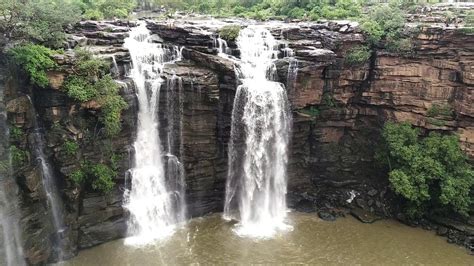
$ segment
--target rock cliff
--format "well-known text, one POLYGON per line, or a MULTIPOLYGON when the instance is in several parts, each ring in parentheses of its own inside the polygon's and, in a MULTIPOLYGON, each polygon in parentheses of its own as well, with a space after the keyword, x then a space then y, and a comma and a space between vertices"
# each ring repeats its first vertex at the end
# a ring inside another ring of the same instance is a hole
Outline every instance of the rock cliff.
MULTIPOLYGON (((264 24, 281 43, 279 59, 276 63, 279 81, 286 84, 293 113, 293 124, 289 173, 289 199, 291 207, 307 210, 321 209, 330 215, 339 215, 338 207, 356 208, 382 215, 392 216, 396 214, 385 171, 374 164, 374 150, 380 137, 380 130, 385 121, 407 121, 427 132, 434 130, 456 132, 461 138, 463 148, 473 159, 474 155, 474 38, 458 29, 435 26, 422 27, 414 37, 415 49, 410 55, 391 54, 381 47, 372 51, 370 60, 358 66, 348 65, 344 59, 350 48, 366 43, 356 23, 340 21, 317 23, 268 23, 264 24), (447 116, 432 110, 446 106, 454 112, 447 116), (291 51, 297 61, 283 57, 291 51)), ((61 67, 59 71, 49 73, 50 85, 47 89, 34 88, 18 76, 12 75, 6 81, 8 122, 26 133, 16 144, 26 150, 34 149, 28 139, 33 130, 33 109, 38 112, 47 142, 47 155, 54 168, 56 179, 65 207, 64 218, 69 229, 61 236, 68 239, 68 254, 72 257, 78 250, 126 236, 126 214, 122 208, 123 192, 127 184, 127 171, 131 166, 137 107, 133 82, 125 76, 131 64, 128 52, 122 45, 129 28, 136 24, 123 21, 99 22, 84 21, 71 30, 70 47, 85 46, 98 56, 110 60, 114 77, 121 85, 121 93, 130 106, 123 114, 121 133, 112 139, 102 136, 98 126, 98 114, 101 108, 92 102, 80 105, 74 102, 60 89, 74 59, 73 53, 68 52, 55 58, 61 67), (119 155, 119 173, 114 190, 105 195, 86 187, 76 186, 67 177, 83 158, 100 163, 107 155, 109 149, 119 155), (65 138, 81 143, 78 154, 66 154, 63 145, 65 138)), ((215 43, 219 28, 227 24, 238 24, 244 26, 248 21, 147 21, 148 28, 160 37, 165 44, 182 47, 183 60, 166 66, 164 79, 176 75, 182 79, 184 95, 183 130, 182 135, 189 216, 197 216, 222 210, 227 170, 227 145, 230 133, 232 104, 238 82, 235 77, 233 60, 218 56, 215 43)), ((25 254, 32 265, 52 260, 51 226, 37 163, 28 155, 24 165, 15 169, 15 177, 20 186, 22 213, 21 225, 24 230, 25 254)), ((232 54, 239 55, 235 43, 229 42, 232 54)), ((166 114, 160 113, 160 122, 166 124, 166 114)), ((166 99, 164 93, 159 100, 163 104, 166 99)))

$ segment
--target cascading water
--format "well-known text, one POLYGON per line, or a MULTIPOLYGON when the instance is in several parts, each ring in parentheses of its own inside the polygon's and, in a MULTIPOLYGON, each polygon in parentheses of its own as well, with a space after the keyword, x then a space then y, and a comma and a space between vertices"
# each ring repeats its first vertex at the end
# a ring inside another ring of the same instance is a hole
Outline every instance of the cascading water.
POLYGON ((218 55, 224 55, 228 53, 228 47, 227 42, 219 37, 218 37, 214 39, 214 45, 217 49, 218 53, 218 55))
POLYGON ((126 239, 126 244, 139 245, 150 244, 172 234, 177 224, 185 220, 184 179, 184 171, 181 163, 177 157, 181 155, 181 118, 182 110, 181 83, 177 77, 173 77, 167 84, 162 77, 164 65, 181 59, 180 50, 175 47, 169 48, 163 45, 156 43, 157 39, 151 35, 144 22, 130 32, 130 37, 125 40, 125 47, 129 49, 133 65, 130 75, 135 83, 139 107, 138 118, 137 136, 134 144, 135 158, 134 168, 130 170, 131 178, 131 188, 125 192, 125 208, 130 212, 129 229, 130 237, 126 239), (160 94, 163 85, 167 85, 166 92, 168 127, 161 128, 167 130, 165 150, 163 150, 160 135, 160 128, 158 115, 160 94))
POLYGON ((284 222, 287 212, 286 200, 287 184, 286 176, 287 158, 287 150, 290 132, 291 115, 285 89, 282 84, 274 81, 276 76, 276 68, 273 62, 277 57, 278 50, 276 41, 269 31, 262 27, 252 26, 241 30, 237 42, 241 55, 239 78, 242 83, 237 90, 234 102, 232 117, 231 140, 229 146, 229 167, 226 188, 226 195, 224 213, 224 218, 240 220, 235 231, 240 235, 256 237, 270 237, 278 231, 292 228, 284 222))
POLYGON ((6 122, 6 114, 3 101, 3 86, 0 85, 0 265, 6 265, 10 266, 25 265, 25 262, 23 258, 23 251, 21 243, 21 237, 19 220, 19 204, 17 199, 18 189, 15 182, 11 176, 10 168, 11 162, 8 150, 9 145, 8 140, 8 128, 6 122))
POLYGON ((54 173, 50 163, 45 153, 46 143, 43 130, 39 123, 39 119, 33 104, 30 99, 33 112, 34 121, 34 130, 30 136, 30 142, 32 145, 32 154, 34 157, 36 162, 39 163, 42 175, 42 184, 46 195, 48 206, 51 212, 52 220, 55 231, 54 234, 54 240, 53 247, 58 260, 67 259, 71 254, 65 254, 66 241, 64 232, 65 233, 66 228, 63 219, 63 210, 62 201, 59 195, 59 192, 56 186, 54 173))

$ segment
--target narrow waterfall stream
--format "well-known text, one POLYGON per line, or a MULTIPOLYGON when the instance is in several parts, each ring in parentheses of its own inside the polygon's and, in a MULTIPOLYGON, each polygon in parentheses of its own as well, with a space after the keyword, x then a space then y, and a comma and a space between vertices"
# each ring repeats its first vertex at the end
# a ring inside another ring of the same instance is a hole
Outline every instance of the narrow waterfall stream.
POLYGON ((179 158, 181 150, 179 137, 181 129, 180 118, 182 107, 182 100, 179 96, 182 89, 178 78, 174 77, 166 84, 166 80, 162 77, 164 65, 180 59, 180 51, 175 47, 170 48, 156 42, 155 36, 151 35, 144 23, 131 30, 130 37, 125 40, 125 47, 129 49, 133 65, 130 75, 136 85, 139 109, 138 114, 137 136, 134 145, 135 152, 134 167, 131 171, 131 188, 125 192, 125 207, 130 213, 128 228, 130 236, 127 240, 127 244, 136 245, 146 245, 171 235, 174 231, 177 224, 185 220, 184 183, 184 171, 179 158), (168 127, 161 127, 158 116, 160 95, 163 85, 167 85, 167 105, 163 107, 168 109, 168 127), (160 129, 167 129, 166 151, 163 149, 160 137, 160 129))
POLYGON ((29 140, 32 144, 32 154, 35 159, 36 163, 38 163, 40 167, 42 175, 42 183, 47 199, 48 206, 51 213, 52 221, 54 228, 53 249, 58 260, 62 260, 71 256, 69 254, 65 254, 65 246, 67 241, 64 234, 67 229, 64 224, 63 209, 63 204, 57 187, 54 173, 50 162, 45 153, 46 145, 46 141, 44 135, 44 130, 40 124, 39 118, 32 101, 30 98, 33 114, 34 128, 29 140))
POLYGON ((18 196, 17 194, 18 188, 15 181, 11 175, 11 160, 8 150, 10 146, 9 145, 8 127, 6 121, 6 113, 3 99, 4 95, 4 87, 0 84, 0 265, 6 265, 10 266, 25 265, 25 262, 23 258, 23 252, 19 221, 20 219, 18 196))
POLYGON ((237 43, 241 53, 240 71, 238 77, 242 83, 237 90, 234 102, 232 117, 231 139, 229 145, 229 167, 226 188, 226 195, 224 211, 224 218, 239 220, 236 231, 239 235, 257 237, 271 237, 276 231, 291 228, 284 223, 287 212, 286 200, 287 184, 286 175, 287 153, 290 131, 291 117, 285 88, 281 83, 275 82, 276 70, 273 62, 277 57, 277 42, 267 29, 257 26, 250 26, 240 31, 237 43))

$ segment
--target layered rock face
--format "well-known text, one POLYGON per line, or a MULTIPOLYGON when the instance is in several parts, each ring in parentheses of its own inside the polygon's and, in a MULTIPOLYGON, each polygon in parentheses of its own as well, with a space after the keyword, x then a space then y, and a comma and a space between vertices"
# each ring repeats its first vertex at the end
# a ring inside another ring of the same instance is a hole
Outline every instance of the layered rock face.
MULTIPOLYGON (((380 138, 380 131, 385 121, 407 121, 427 132, 433 130, 454 132, 460 135, 463 147, 470 156, 474 156, 474 108, 472 104, 474 83, 474 39, 454 28, 448 29, 433 27, 423 28, 414 39, 416 50, 409 56, 391 54, 381 49, 373 51, 370 61, 358 66, 349 66, 344 60, 349 48, 366 43, 356 24, 342 21, 322 23, 272 23, 264 24, 281 43, 279 59, 276 63, 279 81, 286 85, 293 112, 293 122, 288 179, 290 205, 296 208, 312 209, 315 205, 330 212, 341 206, 351 206, 391 216, 394 212, 386 202, 390 197, 385 173, 374 164, 374 150, 380 138), (453 108, 453 115, 445 116, 432 111, 434 105, 453 108), (284 58, 290 48, 297 61, 284 58), (354 200, 345 201, 355 195, 354 200)), ((121 46, 132 23, 117 21, 108 23, 83 22, 73 30, 70 46, 86 46, 97 55, 114 62, 111 72, 122 85, 122 94, 130 106, 124 113, 121 133, 112 139, 103 138, 97 130, 99 106, 92 102, 80 105, 73 102, 60 88, 74 58, 70 53, 57 57, 61 70, 49 73, 51 86, 45 89, 34 88, 12 75, 7 84, 7 110, 10 124, 22 128, 28 136, 32 130, 32 122, 30 96, 44 127, 48 150, 47 154, 55 169, 56 179, 65 207, 65 219, 68 229, 64 236, 69 240, 69 254, 107 241, 125 236, 127 215, 122 208, 123 192, 127 184, 127 170, 131 168, 137 106, 133 82, 126 77, 130 62, 128 51, 121 46), (112 149, 121 157, 118 177, 113 191, 105 196, 89 187, 77 187, 67 177, 83 158, 96 162, 102 161, 108 149, 112 149), (62 146, 65 138, 81 142, 81 148, 77 155, 67 155, 62 146), (87 132, 94 132, 99 137, 92 141, 86 141, 87 132)), ((184 98, 182 125, 183 158, 186 174, 188 211, 191 217, 222 210, 227 170, 227 145, 230 133, 232 107, 237 83, 232 60, 217 56, 215 40, 219 28, 226 24, 238 23, 244 26, 246 22, 158 22, 148 21, 148 28, 160 37, 165 44, 182 47, 183 60, 165 67, 163 78, 168 79, 175 75, 182 79, 184 98)), ((22 224, 26 255, 30 263, 35 264, 51 260, 51 226, 39 175, 32 157, 15 173, 22 195, 22 224)), ((17 144, 27 150, 32 150, 26 136, 17 144)), ((235 43, 228 42, 232 54, 239 55, 235 43)), ((167 114, 160 112, 160 123, 166 124, 167 114)), ((160 104, 166 104, 166 86, 160 100, 160 104)))

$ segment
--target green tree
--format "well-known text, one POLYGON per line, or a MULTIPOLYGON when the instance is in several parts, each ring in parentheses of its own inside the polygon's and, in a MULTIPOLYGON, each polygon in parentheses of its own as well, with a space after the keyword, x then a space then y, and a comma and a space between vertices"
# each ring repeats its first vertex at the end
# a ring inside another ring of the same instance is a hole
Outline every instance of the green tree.
POLYGON ((61 47, 65 38, 64 28, 68 25, 75 23, 79 21, 81 12, 77 6, 70 1, 66 0, 3 0, 0 4, 0 30, 8 39, 17 39, 41 43, 47 46, 56 47, 61 47))
POLYGON ((49 83, 46 71, 56 68, 57 66, 56 62, 52 58, 54 51, 50 49, 40 45, 30 44, 22 45, 13 48, 8 51, 8 55, 12 58, 14 63, 19 66, 27 73, 30 78, 31 82, 36 85, 42 87, 46 87, 49 83))
POLYGON ((406 212, 411 216, 419 216, 433 212, 444 213, 453 211, 463 215, 468 215, 473 201, 474 172, 460 146, 458 137, 454 135, 441 135, 437 133, 430 133, 427 137, 421 138, 419 130, 406 123, 399 124, 387 123, 383 130, 384 150, 376 156, 379 160, 389 165, 389 180, 395 192, 406 200, 406 212))

